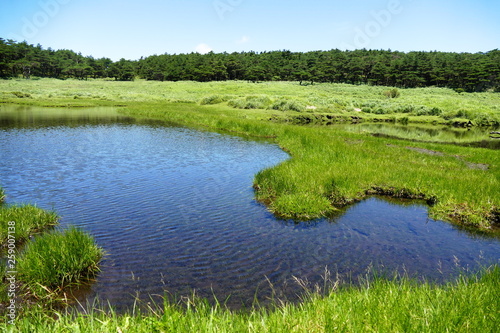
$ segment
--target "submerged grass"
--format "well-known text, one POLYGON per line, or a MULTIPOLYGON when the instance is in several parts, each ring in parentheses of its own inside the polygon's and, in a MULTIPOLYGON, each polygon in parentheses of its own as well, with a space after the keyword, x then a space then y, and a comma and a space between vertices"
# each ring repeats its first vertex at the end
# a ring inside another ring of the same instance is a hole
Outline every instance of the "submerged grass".
POLYGON ((11 206, 0 206, 0 243, 2 248, 5 247, 9 233, 19 244, 26 240, 33 234, 45 228, 56 225, 58 222, 58 217, 56 213, 44 210, 32 205, 15 205, 11 206))
POLYGON ((497 332, 500 316, 500 270, 498 266, 494 266, 476 275, 464 275, 444 285, 417 282, 406 277, 395 279, 380 278, 367 279, 358 286, 352 286, 333 288, 325 296, 313 291, 309 292, 299 304, 277 303, 274 308, 256 308, 245 311, 231 311, 220 305, 210 306, 207 302, 197 299, 187 299, 183 306, 167 302, 162 306, 151 306, 149 311, 134 310, 133 312, 119 315, 112 310, 102 310, 99 306, 77 312, 49 313, 41 309, 32 309, 16 320, 14 326, 3 326, 19 332, 207 332, 364 332, 497 332))
POLYGON ((49 232, 35 238, 32 242, 28 243, 19 258, 17 264, 18 279, 22 282, 24 290, 32 297, 36 299, 43 299, 59 293, 66 287, 92 277, 99 271, 98 264, 103 255, 102 249, 98 247, 92 237, 81 230, 71 226, 70 228, 61 232, 49 232))

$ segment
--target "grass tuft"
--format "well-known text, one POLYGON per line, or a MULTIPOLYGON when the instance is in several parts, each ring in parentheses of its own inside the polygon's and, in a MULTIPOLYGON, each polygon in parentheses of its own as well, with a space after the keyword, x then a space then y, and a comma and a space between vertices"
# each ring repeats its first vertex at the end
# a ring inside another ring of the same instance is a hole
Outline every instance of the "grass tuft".
POLYGON ((45 298, 61 291, 66 287, 92 277, 99 271, 98 264, 103 255, 103 250, 97 246, 92 237, 80 229, 73 227, 61 232, 50 232, 37 237, 31 242, 27 244, 17 263, 18 276, 28 293, 38 299, 45 298))
POLYGON ((10 234, 15 237, 16 242, 22 242, 28 239, 33 234, 45 228, 56 225, 58 222, 58 215, 54 212, 49 212, 32 205, 16 205, 12 206, 0 206, 0 243, 2 247, 5 246, 9 233, 9 227, 15 232, 10 234))

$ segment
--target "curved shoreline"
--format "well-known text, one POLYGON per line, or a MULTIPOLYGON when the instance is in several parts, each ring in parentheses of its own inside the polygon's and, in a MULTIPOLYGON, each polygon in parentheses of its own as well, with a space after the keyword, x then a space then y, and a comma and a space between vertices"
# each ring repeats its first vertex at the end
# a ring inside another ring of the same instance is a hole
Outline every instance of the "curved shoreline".
MULTIPOLYGON (((0 101, 44 106, 121 106, 121 112, 134 117, 152 118, 211 131, 224 131, 231 134, 272 139, 293 157, 270 170, 264 170, 255 176, 256 198, 267 203, 270 211, 294 217, 313 218, 326 215, 337 207, 360 200, 376 188, 383 189, 382 194, 392 196, 404 195, 429 200, 434 204, 429 211, 433 217, 491 232, 500 224, 500 199, 497 192, 500 187, 500 151, 436 143, 412 142, 412 149, 405 148, 409 141, 394 138, 376 137, 367 133, 350 133, 330 127, 309 127, 268 120, 276 116, 283 119, 295 115, 310 115, 306 112, 259 109, 235 109, 224 104, 202 105, 194 102, 209 93, 265 95, 289 98, 306 98, 307 94, 324 94, 327 90, 340 99, 358 98, 361 104, 364 99, 379 99, 370 87, 358 87, 327 85, 304 87, 282 82, 260 85, 238 82, 230 82, 203 84, 186 82, 170 83, 130 82, 126 83, 98 81, 83 82, 70 80, 71 86, 64 96, 47 97, 45 90, 54 93, 54 87, 69 85, 65 81, 42 80, 30 82, 5 81, 6 85, 22 85, 28 93, 34 93, 31 99, 4 99, 0 101), (131 91, 130 99, 116 94, 126 87, 131 91), (86 98, 69 99, 67 94, 90 96, 86 98), (365 92, 370 95, 365 98, 359 94, 365 92), (423 150, 437 153, 423 154, 423 150), (95 96, 108 96, 103 99, 95 96), (155 89, 151 94, 149 88, 155 89)), ((474 95, 455 95, 444 89, 406 90, 396 102, 400 104, 411 103, 424 92, 431 92, 449 102, 456 101, 467 106, 480 97, 488 96, 490 103, 498 97, 487 93, 478 97, 474 95)), ((420 116, 408 114, 380 114, 362 113, 367 121, 371 119, 404 117, 413 122, 435 122, 437 116, 420 116)), ((437 99, 425 102, 431 107, 441 102, 437 99)), ((340 112, 347 117, 352 113, 340 112)))
MULTIPOLYGON (((291 210, 283 209, 276 205, 276 199, 280 197, 276 193, 276 188, 266 188, 267 184, 260 181, 260 171, 253 182, 256 190, 256 198, 267 205, 270 210, 277 215, 290 218, 311 219, 325 216, 337 207, 342 207, 360 200, 369 195, 376 194, 397 198, 407 198, 425 200, 432 205, 430 212, 433 217, 457 224, 488 232, 496 232, 499 221, 499 206, 494 204, 484 205, 480 208, 472 206, 465 201, 459 202, 446 202, 441 195, 420 189, 393 184, 377 185, 377 181, 367 185, 363 188, 356 188, 351 195, 339 195, 335 193, 317 193, 317 198, 325 204, 311 213, 303 213, 291 210)), ((291 125, 275 124, 263 121, 250 121, 246 124, 240 124, 246 120, 236 119, 226 119, 222 117, 215 117, 209 112, 202 114, 203 110, 210 111, 210 107, 206 107, 195 105, 183 105, 183 109, 191 109, 192 118, 182 118, 183 111, 178 114, 170 111, 170 107, 179 107, 179 104, 161 104, 156 106, 158 110, 146 112, 132 106, 122 110, 128 115, 139 117, 151 117, 189 126, 202 127, 209 130, 221 130, 230 133, 243 134, 250 137, 267 137, 278 143, 282 149, 291 154, 291 159, 282 163, 289 163, 297 158, 294 148, 288 146, 284 141, 289 140, 289 134, 285 139, 286 132, 293 132, 295 128, 300 133, 306 128, 291 125), (163 107, 169 111, 162 112, 163 107)), ((461 163, 473 163, 455 158, 457 154, 445 154, 449 158, 461 163)), ((443 144, 436 143, 428 144, 424 143, 420 146, 429 146, 447 148, 443 144)), ((388 146, 401 141, 397 139, 391 139, 388 146)), ((474 149, 456 146, 451 149, 474 149)), ((387 146, 387 142, 383 141, 382 145, 387 146)), ((412 150, 404 148, 412 154, 412 150)), ((349 136, 354 134, 342 133, 349 136)), ((413 153, 421 154, 418 150, 413 153)), ((444 157, 436 154, 438 158, 444 157)), ((363 140, 367 141, 366 135, 363 140)), ((469 168, 466 164, 465 168, 469 168)))

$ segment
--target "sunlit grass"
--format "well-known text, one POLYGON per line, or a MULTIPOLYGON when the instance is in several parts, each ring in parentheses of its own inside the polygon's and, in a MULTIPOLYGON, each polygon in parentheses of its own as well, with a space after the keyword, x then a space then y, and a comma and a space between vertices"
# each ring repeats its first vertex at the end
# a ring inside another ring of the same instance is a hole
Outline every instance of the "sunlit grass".
POLYGON ((277 302, 273 308, 257 308, 241 311, 232 311, 219 304, 213 306, 202 300, 190 298, 179 304, 166 302, 162 305, 149 305, 149 310, 135 309, 130 313, 118 314, 112 310, 102 310, 99 304, 76 313, 59 313, 55 315, 40 309, 32 309, 16 320, 15 327, 21 332, 210 332, 369 332, 496 332, 500 318, 500 270, 498 266, 494 266, 476 275, 463 275, 455 280, 444 285, 437 285, 426 282, 418 282, 405 277, 391 278, 376 277, 364 280, 359 286, 339 287, 337 283, 324 295, 314 291, 306 292, 302 302, 295 304, 277 302))
MULTIPOLYGON (((267 137, 290 153, 291 158, 277 166, 259 172, 254 179, 257 198, 265 202, 272 211, 284 217, 311 218, 331 213, 336 207, 351 203, 373 193, 425 199, 433 205, 430 210, 432 216, 488 230, 500 214, 500 157, 498 151, 376 137, 369 133, 344 130, 332 127, 304 127, 268 121, 272 116, 285 120, 294 116, 315 113, 333 113, 348 117, 396 119, 408 118, 410 122, 446 122, 458 117, 485 122, 498 120, 500 96, 492 93, 458 94, 452 90, 433 88, 401 90, 400 97, 389 99, 383 94, 387 87, 379 87, 323 84, 304 86, 288 82, 253 84, 242 82, 129 82, 58 80, 43 79, 35 81, 0 81, 0 101, 39 105, 70 106, 122 105, 122 112, 135 116, 155 118, 204 129, 225 131, 237 135, 267 137), (317 107, 314 111, 271 108, 279 101, 317 107), (486 169, 471 169, 470 163, 486 165, 486 169)), ((55 313, 38 307, 28 308, 15 323, 17 331, 26 332, 262 332, 313 332, 336 331, 361 332, 495 332, 499 323, 500 304, 499 297, 500 269, 496 266, 478 276, 464 276, 443 286, 417 282, 406 278, 394 280, 381 278, 367 280, 359 286, 338 288, 326 295, 310 292, 300 304, 279 304, 274 308, 235 312, 218 305, 212 306, 203 300, 189 299, 183 307, 170 303, 142 312, 138 309, 133 313, 122 315, 96 307, 77 313, 55 313)), ((26 249, 19 263, 19 278, 33 295, 42 298, 95 273, 102 252, 89 237, 73 228, 61 235, 51 233, 37 238, 26 249)))
POLYGON ((433 204, 430 210, 433 217, 489 230, 500 214, 498 190, 500 183, 499 151, 495 150, 457 147, 435 143, 401 141, 396 139, 374 137, 368 132, 348 132, 340 128, 322 126, 310 127, 289 125, 297 119, 322 119, 325 115, 336 116, 340 121, 353 118, 378 119, 399 123, 406 122, 446 123, 460 117, 466 121, 487 118, 495 122, 500 116, 500 95, 495 93, 459 94, 453 90, 440 88, 402 89, 398 98, 387 98, 384 94, 389 87, 359 86, 343 84, 322 84, 303 86, 293 82, 269 82, 257 84, 231 81, 203 83, 195 82, 118 82, 99 80, 88 81, 43 79, 32 81, 0 81, 4 101, 16 101, 44 105, 75 105, 79 106, 102 105, 122 105, 121 111, 129 115, 160 119, 179 124, 212 130, 222 130, 233 134, 272 138, 293 157, 276 167, 259 172, 255 179, 256 197, 266 203, 273 212, 284 217, 311 218, 327 215, 337 207, 359 200, 378 189, 383 193, 424 199, 433 204), (11 90, 31 94, 31 98, 6 97, 11 90), (317 109, 294 110, 290 105, 310 106, 317 109), (289 106, 280 111, 280 101, 289 106), (424 150, 440 152, 434 155, 426 154, 424 150))
POLYGON ((39 236, 27 244, 21 255, 19 256, 17 265, 18 279, 22 281, 24 290, 31 296, 40 299, 51 297, 60 292, 66 287, 75 284, 79 283, 83 280, 94 276, 99 271, 98 264, 103 255, 102 249, 97 246, 93 238, 88 234, 74 227, 71 227, 63 232, 49 232, 39 236))
POLYGON ((15 238, 16 243, 20 244, 27 239, 34 233, 47 227, 56 225, 58 222, 58 217, 56 213, 44 210, 32 205, 14 205, 12 206, 0 206, 0 245, 5 246, 9 234, 15 238))
POLYGON ((399 89, 400 98, 387 98, 385 93, 390 87, 325 83, 306 86, 293 82, 267 82, 258 84, 239 81, 228 81, 203 83, 197 82, 163 82, 139 80, 132 82, 119 82, 103 80, 91 80, 85 81, 71 80, 41 79, 39 80, 0 80, 0 100, 22 103, 32 103, 52 101, 49 105, 57 105, 62 106, 72 104, 87 106, 98 103, 105 105, 129 102, 186 102, 206 104, 227 104, 238 109, 255 109, 268 110, 263 114, 269 114, 278 111, 292 111, 361 116, 367 119, 380 118, 384 119, 408 117, 413 121, 446 123, 456 118, 468 119, 482 125, 500 124, 500 94, 487 92, 483 93, 467 93, 459 94, 451 89, 441 88, 433 88, 399 89), (29 97, 18 98, 19 93, 28 94, 29 97))
POLYGON ((374 137, 369 133, 350 133, 335 127, 307 127, 260 121, 242 117, 229 108, 216 105, 200 106, 189 104, 148 104, 131 106, 124 110, 127 114, 162 119, 192 126, 215 129, 224 129, 230 132, 272 138, 293 157, 273 168, 263 170, 256 175, 255 184, 257 198, 267 203, 272 211, 284 217, 311 218, 328 214, 336 206, 341 206, 361 199, 373 192, 373 187, 381 189, 384 194, 394 193, 427 200, 434 204, 429 210, 435 218, 450 220, 488 230, 500 205, 498 193, 500 186, 500 157, 498 151, 440 144, 402 141, 395 139, 374 137), (470 168, 473 163, 484 165, 487 170, 470 168), (465 203, 469 209, 468 214, 462 208, 465 203), (429 154, 425 151, 434 151, 440 154, 429 154), (421 150, 408 149, 408 145, 421 150))

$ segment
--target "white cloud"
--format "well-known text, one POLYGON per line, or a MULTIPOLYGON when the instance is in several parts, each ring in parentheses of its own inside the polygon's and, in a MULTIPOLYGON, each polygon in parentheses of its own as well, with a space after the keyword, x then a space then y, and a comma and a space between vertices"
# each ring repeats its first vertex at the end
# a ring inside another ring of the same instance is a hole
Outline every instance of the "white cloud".
POLYGON ((235 42, 238 44, 244 44, 250 41, 250 38, 247 36, 243 36, 238 40, 235 42))
POLYGON ((204 43, 200 43, 202 44, 197 45, 195 49, 195 51, 201 54, 206 54, 212 51, 212 48, 208 45, 204 43))

